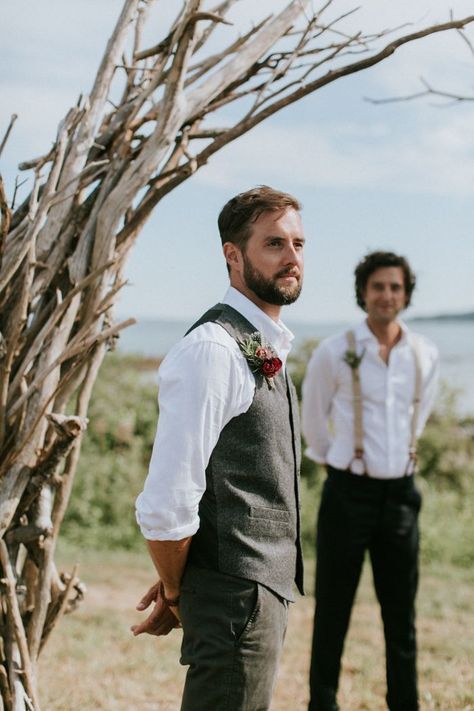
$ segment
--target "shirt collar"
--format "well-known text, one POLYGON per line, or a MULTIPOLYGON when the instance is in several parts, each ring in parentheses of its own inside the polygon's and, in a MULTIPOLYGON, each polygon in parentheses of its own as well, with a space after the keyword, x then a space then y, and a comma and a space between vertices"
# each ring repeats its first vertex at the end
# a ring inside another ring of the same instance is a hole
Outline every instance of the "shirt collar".
MULTIPOLYGON (((365 342, 370 341, 378 345, 377 339, 368 326, 366 318, 354 329, 356 340, 360 342, 365 342)), ((399 343, 406 343, 409 339, 410 331, 408 327, 405 322, 398 318, 398 324, 400 325, 402 333, 399 343)))
POLYGON ((221 302, 232 307, 248 320, 259 331, 264 335, 267 340, 274 348, 281 359, 285 361, 291 347, 294 335, 281 320, 275 321, 266 314, 255 304, 241 292, 230 286, 221 302))

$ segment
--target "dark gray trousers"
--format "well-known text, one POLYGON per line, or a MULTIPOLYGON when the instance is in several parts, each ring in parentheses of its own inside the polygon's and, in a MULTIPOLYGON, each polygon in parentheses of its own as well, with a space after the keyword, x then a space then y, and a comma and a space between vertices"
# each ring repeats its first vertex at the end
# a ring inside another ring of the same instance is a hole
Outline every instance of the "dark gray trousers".
POLYGON ((287 623, 288 603, 265 587, 255 582, 193 566, 188 566, 181 585, 180 610, 183 628, 183 639, 180 663, 189 666, 184 687, 181 711, 265 711, 269 708, 287 623))

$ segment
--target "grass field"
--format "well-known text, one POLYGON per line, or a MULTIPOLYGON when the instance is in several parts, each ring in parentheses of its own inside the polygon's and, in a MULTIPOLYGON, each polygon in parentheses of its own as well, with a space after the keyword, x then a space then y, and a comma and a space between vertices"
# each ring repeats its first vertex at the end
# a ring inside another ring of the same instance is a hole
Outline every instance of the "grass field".
MULTIPOLYGON (((146 554, 77 551, 69 548, 61 552, 61 563, 68 569, 79 559, 88 592, 80 609, 65 618, 54 632, 41 660, 40 684, 43 709, 51 711, 177 711, 185 670, 178 664, 181 633, 175 630, 167 638, 133 637, 128 628, 139 618, 134 606, 152 581, 152 569, 146 554)), ((467 569, 445 566, 439 570, 432 563, 423 570, 418 609, 420 693, 422 710, 469 711, 474 710, 473 672, 474 663, 472 577, 467 569)), ((384 655, 380 620, 371 585, 370 570, 366 567, 347 640, 340 694, 342 711, 381 711, 385 710, 384 655)), ((304 711, 307 701, 307 679, 314 598, 309 595, 292 606, 288 634, 271 711, 304 711)), ((308 588, 312 589, 312 575, 310 570, 308 588)))

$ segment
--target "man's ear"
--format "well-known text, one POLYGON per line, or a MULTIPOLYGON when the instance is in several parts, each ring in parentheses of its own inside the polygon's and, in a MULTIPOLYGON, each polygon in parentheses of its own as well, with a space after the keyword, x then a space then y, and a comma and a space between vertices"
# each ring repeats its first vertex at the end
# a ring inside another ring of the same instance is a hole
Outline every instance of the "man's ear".
POLYGON ((239 247, 235 244, 231 242, 227 242, 223 244, 223 251, 227 264, 229 268, 234 268, 238 267, 241 261, 241 251, 239 247))

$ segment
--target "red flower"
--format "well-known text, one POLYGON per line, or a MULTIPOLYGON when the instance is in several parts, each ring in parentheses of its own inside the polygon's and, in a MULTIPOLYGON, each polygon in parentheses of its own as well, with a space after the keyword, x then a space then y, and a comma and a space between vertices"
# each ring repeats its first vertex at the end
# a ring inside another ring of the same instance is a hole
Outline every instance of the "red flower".
POLYGON ((261 333, 255 332, 243 340, 237 340, 238 344, 253 373, 258 373, 262 375, 266 382, 269 388, 274 388, 273 378, 279 372, 282 367, 282 362, 275 354, 272 348, 264 344, 263 338, 261 333))
POLYGON ((277 357, 272 357, 264 362, 261 369, 263 374, 266 378, 272 378, 278 373, 282 366, 282 361, 277 357))

